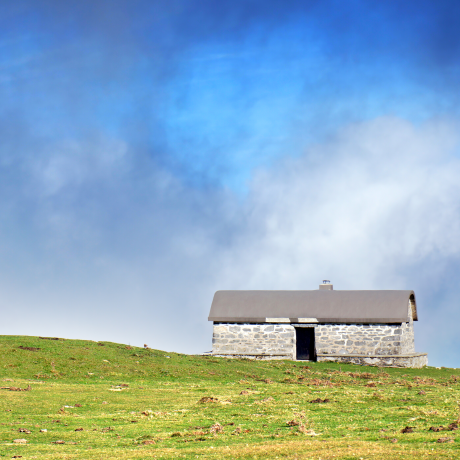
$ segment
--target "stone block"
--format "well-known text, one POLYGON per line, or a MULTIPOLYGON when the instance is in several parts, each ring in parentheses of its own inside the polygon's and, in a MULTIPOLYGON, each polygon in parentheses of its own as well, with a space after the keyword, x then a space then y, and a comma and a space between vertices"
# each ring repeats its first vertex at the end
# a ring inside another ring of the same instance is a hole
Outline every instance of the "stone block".
POLYGON ((294 332, 284 332, 279 334, 279 337, 289 338, 294 337, 294 332))

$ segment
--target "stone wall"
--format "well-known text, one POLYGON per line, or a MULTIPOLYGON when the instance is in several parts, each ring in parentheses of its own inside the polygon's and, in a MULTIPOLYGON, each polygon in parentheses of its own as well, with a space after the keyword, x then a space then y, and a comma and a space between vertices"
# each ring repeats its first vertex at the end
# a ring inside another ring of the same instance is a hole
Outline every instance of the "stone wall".
POLYGON ((315 333, 315 338, 317 354, 354 354, 377 355, 384 355, 407 354, 414 353, 414 336, 412 312, 411 304, 409 302, 408 309, 409 322, 400 324, 321 324, 316 326, 315 333))
POLYGON ((409 354, 414 352, 413 323, 394 324, 302 324, 231 324, 216 323, 214 327, 213 340, 213 354, 226 355, 276 355, 295 359, 296 340, 295 333, 295 327, 311 327, 315 329, 316 354, 340 354, 385 355, 409 354))
POLYGON ((375 356, 406 355, 414 353, 414 336, 411 306, 408 304, 410 322, 399 324, 288 324, 266 324, 215 323, 213 334, 213 355, 228 356, 240 356, 270 358, 281 358, 296 359, 296 337, 295 328, 304 327, 314 328, 316 352, 319 360, 322 355, 348 355, 375 356))
POLYGON ((414 353, 413 328, 407 323, 402 324, 339 324, 317 325, 315 332, 315 337, 317 354, 353 354, 376 355, 388 355, 414 353))
POLYGON ((295 359, 295 331, 293 326, 289 324, 240 324, 214 323, 213 340, 213 355, 228 356, 241 356, 254 357, 269 356, 281 358, 295 359))
POLYGON ((409 317, 410 319, 408 323, 402 323, 402 334, 401 353, 413 353, 415 349, 414 338, 414 329, 413 314, 411 304, 409 304, 409 317))

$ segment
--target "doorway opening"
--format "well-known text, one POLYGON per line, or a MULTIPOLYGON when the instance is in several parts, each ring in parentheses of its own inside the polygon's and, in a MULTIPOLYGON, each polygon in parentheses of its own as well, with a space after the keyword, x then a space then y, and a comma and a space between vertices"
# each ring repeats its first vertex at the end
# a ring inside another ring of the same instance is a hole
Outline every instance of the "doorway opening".
POLYGON ((296 360, 303 360, 316 361, 315 345, 315 341, 314 328, 306 327, 295 327, 296 333, 296 360))

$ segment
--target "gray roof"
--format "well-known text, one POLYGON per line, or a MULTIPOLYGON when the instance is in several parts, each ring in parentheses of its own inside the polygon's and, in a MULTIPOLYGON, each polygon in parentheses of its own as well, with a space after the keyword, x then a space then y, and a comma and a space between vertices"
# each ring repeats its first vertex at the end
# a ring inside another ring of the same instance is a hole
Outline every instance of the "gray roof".
POLYGON ((414 291, 408 290, 366 290, 357 291, 347 290, 264 291, 217 291, 214 296, 208 320, 218 322, 298 322, 302 323, 317 322, 352 323, 400 323, 409 321, 408 313, 409 300, 412 305, 412 318, 417 321, 417 315, 414 291))

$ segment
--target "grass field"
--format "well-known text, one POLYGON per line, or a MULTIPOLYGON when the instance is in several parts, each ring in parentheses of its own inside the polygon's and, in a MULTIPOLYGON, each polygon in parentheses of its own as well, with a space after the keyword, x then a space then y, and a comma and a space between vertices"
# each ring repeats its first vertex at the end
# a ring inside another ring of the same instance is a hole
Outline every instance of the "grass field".
POLYGON ((460 371, 455 369, 392 369, 310 362, 232 360, 221 358, 184 355, 111 343, 0 335, 0 458, 47 459, 139 459, 159 458, 260 459, 266 458, 293 459, 460 459, 460 440, 455 427, 459 417, 460 391, 460 371), (13 441, 26 440, 25 445, 13 441))

